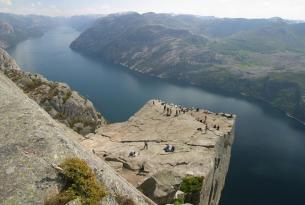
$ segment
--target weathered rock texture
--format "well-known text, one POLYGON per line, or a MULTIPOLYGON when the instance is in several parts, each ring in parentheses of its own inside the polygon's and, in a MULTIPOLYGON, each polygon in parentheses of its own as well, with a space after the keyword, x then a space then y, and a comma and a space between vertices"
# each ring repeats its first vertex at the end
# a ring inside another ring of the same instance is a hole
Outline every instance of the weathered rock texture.
POLYGON ((85 160, 95 171, 99 180, 108 188, 108 196, 103 200, 103 204, 117 205, 115 194, 122 196, 127 195, 137 204, 153 204, 125 180, 116 173, 104 161, 97 157, 91 152, 85 150, 74 140, 83 138, 83 137, 50 117, 37 103, 26 95, 10 80, 0 72, 0 164, 0 205, 41 205, 47 196, 57 193, 62 184, 58 179, 56 171, 51 164, 59 164, 68 157, 78 157, 85 160))
POLYGON ((29 97, 33 99, 53 117, 79 133, 85 135, 95 131, 95 129, 106 123, 105 119, 95 109, 92 103, 74 91, 66 84, 47 80, 41 75, 29 73, 20 70, 15 61, 11 59, 7 53, 0 48, 0 68, 4 73, 7 76, 17 84, 29 97))
POLYGON ((206 205, 217 205, 219 201, 224 184, 230 160, 231 146, 233 142, 235 117, 234 115, 219 113, 212 113, 206 110, 190 109, 155 100, 149 102, 137 113, 126 122, 111 124, 97 130, 97 134, 90 134, 80 143, 90 150, 94 150, 95 153, 109 163, 116 171, 158 204, 165 204, 173 202, 174 197, 183 178, 188 175, 204 177, 201 193, 199 197, 192 196, 191 202, 206 205), (163 149, 167 144, 175 146, 175 151, 171 153, 166 153, 163 149), (133 151, 140 154, 135 157, 130 157, 129 154, 133 151), (144 142, 148 143, 148 149, 144 149, 144 142), (144 167, 144 173, 139 169, 144 167), (171 114, 167 111, 171 109, 171 114))

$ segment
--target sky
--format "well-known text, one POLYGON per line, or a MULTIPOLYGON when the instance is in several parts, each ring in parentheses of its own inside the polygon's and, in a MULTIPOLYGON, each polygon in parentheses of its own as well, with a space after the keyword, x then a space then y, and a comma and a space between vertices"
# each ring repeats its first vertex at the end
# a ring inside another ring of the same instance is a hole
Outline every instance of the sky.
POLYGON ((64 16, 90 14, 105 14, 130 11, 135 11, 141 13, 148 12, 186 14, 192 14, 206 16, 229 17, 260 18, 281 17, 286 19, 305 20, 305 0, 0 0, 0 12, 4 12, 22 14, 37 14, 53 16, 64 16))

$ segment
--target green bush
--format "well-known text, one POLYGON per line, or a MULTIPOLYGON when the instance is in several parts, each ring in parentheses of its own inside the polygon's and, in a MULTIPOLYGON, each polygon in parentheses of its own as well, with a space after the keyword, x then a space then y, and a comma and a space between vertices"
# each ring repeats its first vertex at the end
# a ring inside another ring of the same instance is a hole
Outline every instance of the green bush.
POLYGON ((181 184, 180 185, 180 190, 184 192, 185 193, 189 193, 200 192, 202 187, 203 181, 203 177, 193 176, 187 176, 185 177, 184 177, 181 184))
POLYGON ((185 204, 183 203, 185 202, 180 199, 175 199, 173 202, 174 205, 180 205, 185 204))
POLYGON ((45 205, 63 205, 70 201, 75 199, 80 198, 83 205, 99 205, 100 201, 106 194, 104 187, 98 182, 94 173, 91 169, 86 163, 85 161, 77 158, 72 158, 64 161, 60 166, 63 170, 62 174, 66 185, 62 191, 57 195, 52 197, 46 201, 45 205))

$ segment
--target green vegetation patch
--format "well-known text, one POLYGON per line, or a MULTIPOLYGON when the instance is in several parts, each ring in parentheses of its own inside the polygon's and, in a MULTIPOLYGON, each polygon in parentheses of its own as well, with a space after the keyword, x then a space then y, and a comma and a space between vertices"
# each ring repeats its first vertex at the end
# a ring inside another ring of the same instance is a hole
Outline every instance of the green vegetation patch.
POLYGON ((174 205, 180 205, 184 204, 184 201, 180 199, 175 199, 173 202, 174 205))
POLYGON ((203 181, 203 177, 193 176, 187 176, 185 177, 184 177, 181 184, 180 185, 180 190, 184 192, 185 193, 191 193, 200 192, 202 188, 203 181))
POLYGON ((70 90, 65 94, 65 95, 63 99, 63 103, 65 104, 67 100, 71 97, 72 93, 70 90))
POLYGON ((73 200, 80 197, 82 205, 99 205, 101 199, 106 195, 105 188, 98 182, 94 173, 90 167, 89 167, 85 161, 77 158, 71 158, 65 160, 60 166, 63 170, 61 174, 66 185, 60 193, 46 200, 45 205, 64 205, 68 202, 73 200))

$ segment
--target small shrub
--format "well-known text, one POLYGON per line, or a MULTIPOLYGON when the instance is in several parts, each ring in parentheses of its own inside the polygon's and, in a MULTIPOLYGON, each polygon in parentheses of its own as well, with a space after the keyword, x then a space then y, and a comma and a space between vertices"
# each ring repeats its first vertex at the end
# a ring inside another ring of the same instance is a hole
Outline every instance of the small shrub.
POLYGON ((65 94, 65 95, 63 99, 63 103, 65 104, 67 100, 71 97, 72 93, 70 90, 65 94))
POLYGON ((180 185, 180 190, 184 192, 185 193, 189 193, 200 192, 202 188, 203 181, 203 177, 193 176, 186 176, 185 178, 184 176, 182 183, 180 185))
POLYGON ((24 88, 22 89, 26 92, 29 92, 37 88, 43 84, 41 80, 37 79, 24 78, 23 82, 24 84, 24 88))
POLYGON ((135 205, 134 201, 130 198, 128 196, 124 196, 118 195, 116 197, 116 201, 117 201, 119 205, 135 205))
POLYGON ((64 161, 60 166, 63 170, 63 178, 66 184, 64 188, 61 193, 51 198, 46 201, 45 205, 63 205, 70 201, 75 199, 80 198, 83 205, 99 205, 100 201, 106 194, 104 187, 98 182, 94 173, 91 169, 86 163, 86 162, 80 159, 76 158, 72 158, 64 161))

